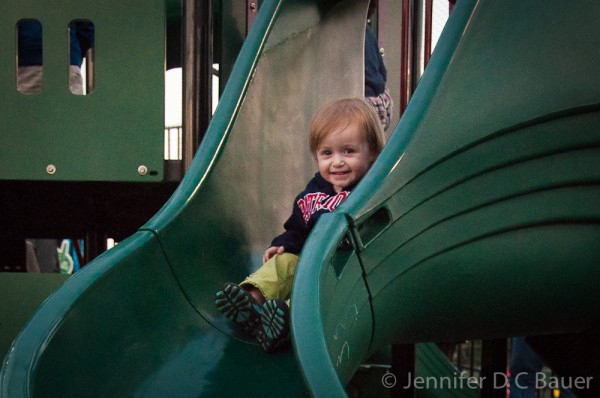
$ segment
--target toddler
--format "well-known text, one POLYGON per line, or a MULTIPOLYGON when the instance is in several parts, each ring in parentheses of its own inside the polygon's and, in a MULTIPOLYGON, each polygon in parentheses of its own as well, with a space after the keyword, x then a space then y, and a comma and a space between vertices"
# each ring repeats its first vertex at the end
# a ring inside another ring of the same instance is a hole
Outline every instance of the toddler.
POLYGON ((382 128, 377 114, 371 105, 363 99, 353 98, 344 98, 332 102, 320 109, 312 119, 309 132, 309 146, 318 166, 318 171, 305 188, 295 199, 292 214, 284 225, 285 232, 273 239, 271 246, 263 253, 263 265, 239 284, 227 283, 216 295, 216 308, 231 321, 243 327, 246 332, 256 338, 266 352, 273 352, 289 339, 289 299, 299 254, 310 232, 321 214, 332 211, 345 200, 351 191, 366 173, 381 151, 384 143, 382 128))

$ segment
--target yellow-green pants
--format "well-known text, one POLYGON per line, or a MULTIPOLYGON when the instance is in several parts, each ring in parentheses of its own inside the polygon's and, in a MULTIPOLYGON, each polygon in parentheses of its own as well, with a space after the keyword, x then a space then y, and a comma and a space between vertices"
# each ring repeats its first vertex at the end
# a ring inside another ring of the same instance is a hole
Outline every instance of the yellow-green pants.
POLYGON ((298 260, 298 256, 290 253, 282 253, 274 256, 262 265, 258 270, 247 277, 240 285, 252 285, 261 291, 266 300, 275 299, 287 300, 290 296, 294 276, 298 260))

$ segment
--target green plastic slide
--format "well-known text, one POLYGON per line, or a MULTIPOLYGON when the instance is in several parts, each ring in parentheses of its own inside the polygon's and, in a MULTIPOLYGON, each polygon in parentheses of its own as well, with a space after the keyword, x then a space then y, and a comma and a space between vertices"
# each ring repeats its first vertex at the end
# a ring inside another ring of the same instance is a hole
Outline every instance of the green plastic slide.
POLYGON ((600 276, 600 87, 599 68, 600 4, 591 0, 567 5, 560 1, 462 1, 458 2, 430 62, 401 121, 374 167, 337 213, 324 216, 309 238, 298 267, 292 301, 296 351, 308 385, 315 396, 343 394, 343 386, 367 354, 391 342, 448 341, 482 338, 561 334, 596 336, 594 345, 581 346, 576 338, 563 340, 562 356, 542 356, 551 365, 561 365, 566 374, 584 358, 591 358, 586 373, 569 376, 594 378, 597 382, 576 393, 580 396, 598 396, 600 375, 597 342, 600 319, 600 294, 597 287, 600 276), (352 250, 340 244, 345 238, 353 242, 352 250), (316 295, 304 293, 318 288, 316 295), (312 362, 328 366, 311 367, 312 362))
MULTIPOLYGON (((401 121, 373 168, 344 204, 318 223, 302 253, 292 296, 293 350, 265 355, 255 343, 234 330, 215 310, 214 294, 224 281, 238 281, 259 266, 261 253, 288 216, 294 196, 316 170, 306 144, 307 122, 317 108, 334 97, 363 95, 363 40, 367 1, 272 1, 264 1, 192 166, 165 207, 140 230, 73 276, 44 303, 15 341, 0 372, 0 397, 71 397, 94 396, 178 397, 275 396, 346 396, 345 386, 359 367, 372 353, 390 344, 539 334, 595 332, 600 322, 600 297, 596 287, 600 272, 600 192, 599 35, 600 6, 591 0, 568 6, 560 1, 539 2, 459 0, 426 71, 401 121)), ((419 345, 417 367, 438 377, 454 374, 433 345, 419 345)), ((419 396, 462 396, 451 388, 416 391, 419 396)), ((387 393, 382 381, 373 397, 387 393)))

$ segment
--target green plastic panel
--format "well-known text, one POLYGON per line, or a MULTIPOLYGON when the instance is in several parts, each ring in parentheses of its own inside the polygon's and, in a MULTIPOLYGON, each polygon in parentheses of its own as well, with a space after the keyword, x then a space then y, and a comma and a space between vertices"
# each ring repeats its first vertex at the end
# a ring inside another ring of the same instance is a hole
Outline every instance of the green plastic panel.
POLYGON ((0 179, 27 180, 111 181, 159 181, 163 179, 164 147, 164 112, 165 4, 163 0, 142 1, 88 0, 29 0, 16 2, 3 2, 0 6, 0 98, 3 108, 0 124, 0 179), (71 94, 68 85, 68 25, 75 19, 91 20, 95 27, 95 88, 91 94, 83 96, 71 94), (37 19, 41 23, 43 31, 43 84, 41 93, 25 95, 16 90, 16 25, 20 19, 37 19), (52 164, 55 173, 49 174, 47 169, 52 164), (139 173, 140 166, 145 166, 146 173, 139 173))
POLYGON ((40 305, 57 289, 67 280, 68 275, 55 273, 14 273, 0 272, 0 358, 5 356, 12 342, 40 305))
POLYGON ((416 398, 476 398, 480 397, 480 392, 475 382, 468 383, 464 374, 463 374, 451 364, 435 343, 419 343, 415 345, 416 352, 415 371, 415 376, 427 381, 428 382, 420 384, 425 387, 429 382, 429 388, 415 388, 415 392, 416 398))

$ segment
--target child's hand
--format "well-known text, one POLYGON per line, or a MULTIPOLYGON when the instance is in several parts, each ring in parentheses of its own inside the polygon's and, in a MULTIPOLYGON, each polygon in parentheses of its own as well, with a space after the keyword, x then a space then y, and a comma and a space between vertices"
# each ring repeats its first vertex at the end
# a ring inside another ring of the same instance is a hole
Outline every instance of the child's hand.
POLYGON ((282 246, 274 246, 270 247, 264 252, 263 257, 263 263, 265 263, 266 262, 276 254, 280 254, 284 253, 284 247, 282 246))

